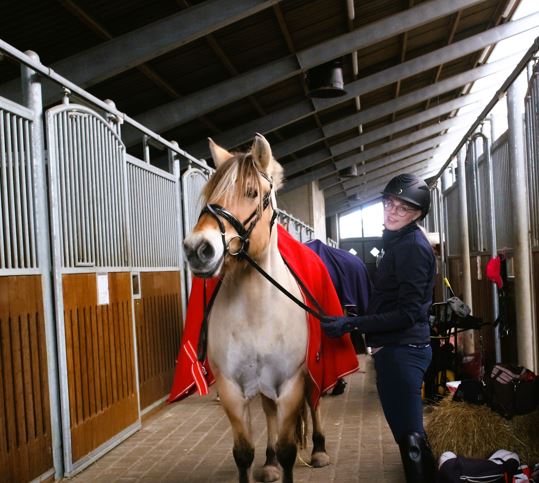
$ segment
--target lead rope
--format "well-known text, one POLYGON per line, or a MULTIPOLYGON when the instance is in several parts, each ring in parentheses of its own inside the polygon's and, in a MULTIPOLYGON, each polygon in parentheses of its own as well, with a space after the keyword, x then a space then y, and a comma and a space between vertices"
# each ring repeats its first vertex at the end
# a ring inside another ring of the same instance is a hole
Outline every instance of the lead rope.
POLYGON ((317 312, 294 296, 294 295, 287 290, 274 279, 266 272, 244 251, 237 255, 248 261, 251 266, 252 266, 273 285, 285 295, 308 313, 320 320, 325 317, 325 313, 314 297, 285 260, 285 263, 296 280, 298 284, 307 297, 318 310, 317 312))

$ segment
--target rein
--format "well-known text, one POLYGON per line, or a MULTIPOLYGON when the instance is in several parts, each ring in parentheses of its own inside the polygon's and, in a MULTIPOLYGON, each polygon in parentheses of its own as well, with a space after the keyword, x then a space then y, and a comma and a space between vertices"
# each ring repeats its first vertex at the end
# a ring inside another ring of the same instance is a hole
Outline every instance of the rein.
MULTIPOLYGON (((261 212, 257 207, 248 218, 242 223, 230 212, 218 204, 210 204, 205 206, 200 215, 208 213, 215 219, 219 227, 224 249, 223 258, 227 253, 239 260, 244 259, 273 285, 280 291, 305 311, 320 320, 325 314, 320 305, 301 280, 285 260, 285 264, 306 296, 316 308, 318 312, 314 310, 287 290, 265 271, 248 255, 249 237, 260 218, 261 212), (226 242, 224 224, 221 218, 225 219, 236 231, 238 235, 226 242), (230 242, 237 238, 241 241, 240 246, 236 252, 230 252, 230 242)), ((206 359, 207 349, 207 335, 208 317, 223 280, 222 277, 215 288, 211 298, 206 305, 206 284, 204 280, 203 317, 197 351, 197 358, 201 363, 206 359)), ((270 190, 264 195, 262 213, 270 205, 272 185, 271 179, 264 172, 258 172, 270 182, 270 190)), ((277 212, 273 210, 270 226, 270 235, 277 216, 277 212)))

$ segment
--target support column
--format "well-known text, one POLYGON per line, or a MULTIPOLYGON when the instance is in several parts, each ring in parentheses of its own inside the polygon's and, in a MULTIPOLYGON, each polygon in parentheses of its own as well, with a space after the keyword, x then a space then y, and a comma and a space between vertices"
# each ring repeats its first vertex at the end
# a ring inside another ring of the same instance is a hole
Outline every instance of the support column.
MULTIPOLYGON (((473 312, 471 276, 469 241, 468 216, 466 190, 465 155, 464 148, 459 151, 457 158, 458 164, 458 174, 457 178, 459 202, 459 219, 461 238, 460 242, 461 250, 462 278, 462 295, 464 303, 468 305, 473 312)), ((462 340, 464 354, 470 354, 474 352, 474 345, 473 330, 468 330, 463 333, 462 340)))
POLYGON ((515 284, 516 327, 518 358, 518 364, 537 372, 535 348, 534 344, 535 338, 533 323, 532 302, 532 288, 529 226, 527 188, 526 163, 524 140, 524 101, 527 85, 525 73, 520 75, 510 87, 507 94, 510 171, 511 198, 514 230, 514 262, 515 284))
MULTIPOLYGON (((489 116, 490 126, 490 143, 487 136, 482 134, 484 149, 483 148, 488 174, 488 190, 490 210, 489 211, 490 248, 491 256, 493 258, 497 257, 497 233, 495 205, 494 180, 493 162, 491 152, 494 135, 494 130, 492 120, 493 116, 489 116)), ((502 363, 501 350, 501 339, 499 330, 499 326, 494 326, 493 331, 495 350, 495 363, 502 363)), ((496 283, 491 283, 492 293, 493 320, 497 319, 499 315, 499 300, 498 287, 496 283)))
MULTIPOLYGON (((55 479, 60 480, 64 474, 61 413, 59 376, 57 354, 58 354, 54 313, 53 290, 51 279, 51 254, 49 226, 47 186, 47 174, 45 169, 44 124, 41 81, 39 74, 24 65, 21 69, 21 76, 23 99, 23 104, 33 111, 34 115, 32 133, 32 144, 35 209, 37 227, 36 234, 38 257, 38 264, 41 271, 46 349, 50 406, 52 453, 55 473, 55 479)), ((36 63, 40 62, 39 56, 34 51, 25 51, 26 55, 36 63)))

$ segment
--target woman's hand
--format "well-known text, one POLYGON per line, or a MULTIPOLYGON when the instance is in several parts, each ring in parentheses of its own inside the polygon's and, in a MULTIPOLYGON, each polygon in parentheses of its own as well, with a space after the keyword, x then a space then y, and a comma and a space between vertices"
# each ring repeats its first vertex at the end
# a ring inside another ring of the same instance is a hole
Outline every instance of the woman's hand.
POLYGON ((358 330, 359 328, 360 317, 324 317, 320 320, 321 324, 321 328, 328 337, 335 338, 340 337, 346 333, 354 330, 358 330))

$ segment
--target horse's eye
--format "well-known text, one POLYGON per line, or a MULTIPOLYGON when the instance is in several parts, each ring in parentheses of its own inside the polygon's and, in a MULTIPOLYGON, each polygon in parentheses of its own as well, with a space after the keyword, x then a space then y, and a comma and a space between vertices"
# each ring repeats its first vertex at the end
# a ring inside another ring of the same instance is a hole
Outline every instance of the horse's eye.
POLYGON ((256 189, 248 188, 245 194, 246 194, 246 196, 253 199, 257 197, 258 196, 258 192, 256 189))

